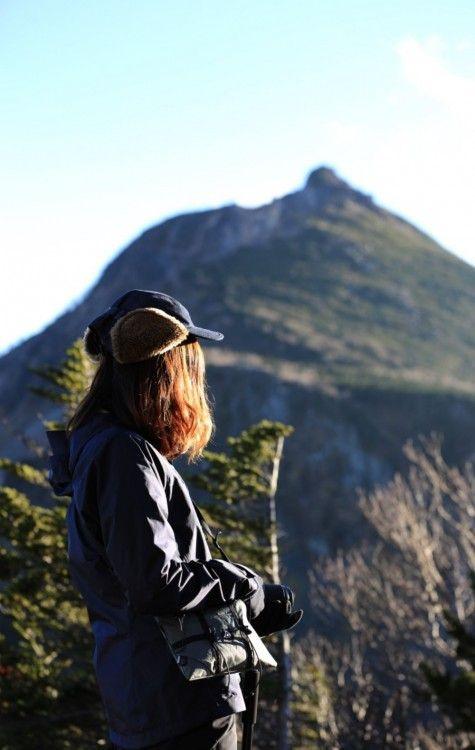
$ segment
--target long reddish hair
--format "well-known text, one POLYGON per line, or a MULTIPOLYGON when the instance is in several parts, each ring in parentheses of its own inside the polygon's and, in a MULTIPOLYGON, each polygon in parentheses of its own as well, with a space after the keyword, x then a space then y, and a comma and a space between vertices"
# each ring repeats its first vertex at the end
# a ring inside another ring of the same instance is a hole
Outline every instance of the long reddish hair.
POLYGON ((186 453, 190 464, 202 455, 203 449, 214 435, 215 429, 211 399, 206 381, 204 352, 195 338, 185 344, 181 344, 142 362, 121 365, 107 351, 96 358, 98 365, 86 394, 67 423, 66 428, 68 433, 80 426, 92 413, 105 408, 111 410, 123 423, 142 434, 169 460, 186 453))

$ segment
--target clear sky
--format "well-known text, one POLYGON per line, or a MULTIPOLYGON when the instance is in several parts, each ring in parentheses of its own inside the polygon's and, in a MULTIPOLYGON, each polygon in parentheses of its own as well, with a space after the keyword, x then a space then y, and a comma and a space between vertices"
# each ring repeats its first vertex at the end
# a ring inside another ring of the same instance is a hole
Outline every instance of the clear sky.
POLYGON ((321 164, 332 165, 345 180, 373 195, 378 202, 408 218, 466 261, 475 263, 474 195, 475 179, 475 4, 472 0, 430 1, 325 0, 166 0, 3 0, 0 6, 0 152, 2 180, 0 185, 2 269, 0 280, 3 309, 0 352, 40 330, 84 295, 106 263, 143 229, 173 214, 233 202, 252 207, 300 187, 309 171, 321 164))

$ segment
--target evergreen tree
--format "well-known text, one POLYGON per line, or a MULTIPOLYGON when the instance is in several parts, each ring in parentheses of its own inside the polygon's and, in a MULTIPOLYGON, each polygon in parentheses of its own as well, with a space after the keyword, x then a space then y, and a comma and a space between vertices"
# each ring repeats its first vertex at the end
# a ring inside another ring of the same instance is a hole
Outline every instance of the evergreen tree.
MULTIPOLYGON (((208 466, 199 473, 187 476, 188 482, 209 493, 208 499, 199 505, 206 520, 214 530, 218 529, 223 532, 224 539, 217 539, 231 560, 241 562, 256 570, 264 579, 276 583, 280 580, 277 519, 275 509, 275 495, 284 438, 293 432, 293 427, 277 422, 262 420, 237 436, 227 438, 228 453, 204 451, 203 456, 208 466)), ((258 746, 264 748, 278 747, 283 749, 289 747, 291 731, 291 691, 290 638, 288 632, 272 636, 269 640, 269 647, 274 650, 279 666, 278 672, 269 672, 263 677, 260 688, 260 714, 256 732, 258 746)))
MULTIPOLYGON (((455 615, 448 610, 444 610, 448 633, 456 640, 455 653, 455 662, 452 669, 441 670, 435 669, 425 662, 420 665, 431 691, 442 710, 446 713, 452 724, 452 733, 456 734, 460 733, 469 734, 472 741, 469 748, 475 748, 475 632, 469 632, 467 626, 455 615)), ((475 570, 470 575, 471 588, 475 596, 475 570)))
POLYGON ((253 567, 266 579, 272 579, 271 537, 272 531, 267 500, 270 492, 273 464, 279 438, 291 434, 293 428, 282 423, 263 420, 235 436, 225 439, 230 449, 228 453, 205 450, 202 456, 207 465, 200 473, 184 475, 188 482, 209 493, 209 497, 199 505, 210 527, 222 530, 224 536, 218 538, 229 557, 253 567))
MULTIPOLYGON (((54 496, 48 483, 45 469, 3 458, 0 467, 15 479, 15 486, 0 486, 0 579, 1 583, 0 684, 0 745, 3 750, 30 750, 39 748, 97 747, 97 737, 106 732, 91 662, 93 643, 86 611, 78 593, 70 584, 66 548, 66 515, 69 498, 54 496), (40 494, 40 504, 34 504, 28 494, 28 487, 35 488, 35 497, 40 494)), ((66 351, 66 359, 57 367, 29 368, 45 380, 46 386, 29 389, 62 406, 66 419, 82 396, 90 378, 90 361, 83 352, 82 341, 78 340, 66 351)), ((62 429, 62 424, 47 421, 46 429, 62 429)))
MULTIPOLYGON (((62 422, 66 423, 74 412, 78 404, 88 387, 95 372, 96 366, 85 353, 82 339, 77 339, 66 351, 66 356, 59 366, 44 365, 36 367, 30 365, 28 369, 47 382, 42 386, 30 386, 29 390, 33 393, 54 403, 60 404, 63 409, 62 422)), ((45 429, 63 429, 63 425, 57 422, 45 421, 45 429)))

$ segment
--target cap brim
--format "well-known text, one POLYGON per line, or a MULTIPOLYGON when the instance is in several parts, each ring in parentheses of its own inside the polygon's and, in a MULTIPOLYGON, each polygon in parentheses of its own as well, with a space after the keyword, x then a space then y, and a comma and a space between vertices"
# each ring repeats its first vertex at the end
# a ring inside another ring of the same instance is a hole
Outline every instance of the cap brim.
POLYGON ((224 338, 224 334, 220 332, 196 326, 189 326, 188 328, 189 332, 198 337, 206 339, 215 340, 221 340, 224 338))

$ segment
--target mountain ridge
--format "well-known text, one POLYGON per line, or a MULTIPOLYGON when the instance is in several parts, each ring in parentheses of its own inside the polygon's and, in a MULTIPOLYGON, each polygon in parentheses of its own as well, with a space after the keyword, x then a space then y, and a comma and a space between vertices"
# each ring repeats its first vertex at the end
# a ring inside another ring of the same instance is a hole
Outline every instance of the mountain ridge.
MULTIPOLYGON (((440 246, 428 235, 400 217, 377 205, 371 196, 353 188, 328 166, 323 165, 309 172, 302 188, 285 194, 261 206, 248 208, 234 204, 172 216, 142 232, 110 261, 96 280, 73 305, 36 334, 22 341, 0 357, 4 367, 19 356, 23 361, 22 350, 32 353, 38 341, 61 321, 72 335, 80 335, 79 328, 85 328, 89 319, 98 314, 115 297, 132 287, 145 287, 143 266, 150 267, 162 286, 179 284, 180 275, 198 258, 197 270, 223 259, 227 261, 241 249, 250 245, 261 248, 278 237, 279 241, 292 239, 306 231, 332 234, 334 254, 346 255, 346 262, 359 266, 369 279, 381 257, 368 246, 377 226, 360 228, 358 237, 350 225, 360 213, 368 225, 368 217, 405 235, 410 250, 414 255, 414 241, 425 251, 433 251, 445 264, 450 263, 475 280, 475 269, 440 246), (80 325, 73 334, 74 325, 68 325, 71 316, 80 318, 80 325)), ((398 300, 403 307, 416 309, 406 285, 398 300)), ((462 377, 456 376, 452 384, 466 392, 472 391, 462 377)), ((5 385, 0 364, 0 388, 5 385)), ((392 273, 402 253, 399 258, 392 258, 392 273)), ((390 293, 396 298, 398 292, 393 287, 390 293)), ((348 285, 353 281, 348 274, 348 285)))

